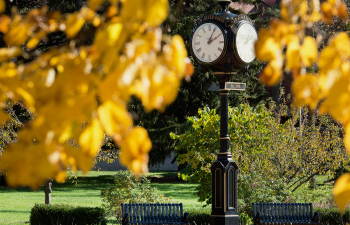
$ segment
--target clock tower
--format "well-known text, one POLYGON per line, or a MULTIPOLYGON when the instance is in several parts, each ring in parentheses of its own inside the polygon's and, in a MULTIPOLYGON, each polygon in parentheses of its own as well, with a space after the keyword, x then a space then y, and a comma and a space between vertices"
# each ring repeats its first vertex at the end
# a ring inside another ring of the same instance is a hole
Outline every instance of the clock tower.
POLYGON ((220 110, 220 150, 216 161, 211 165, 212 183, 212 212, 210 218, 210 225, 239 225, 239 220, 237 202, 237 182, 238 166, 232 159, 231 153, 229 149, 230 139, 228 132, 228 95, 230 90, 244 90, 240 88, 246 85, 232 82, 227 82, 229 77, 236 74, 239 70, 250 64, 255 58, 255 53, 254 46, 257 39, 257 33, 253 25, 253 21, 247 15, 236 15, 226 10, 227 6, 231 3, 231 0, 216 0, 222 6, 222 10, 215 14, 206 15, 194 21, 194 28, 191 34, 190 43, 190 51, 195 61, 211 70, 213 75, 219 80, 219 85, 215 85, 220 93, 220 99, 221 103, 220 110))

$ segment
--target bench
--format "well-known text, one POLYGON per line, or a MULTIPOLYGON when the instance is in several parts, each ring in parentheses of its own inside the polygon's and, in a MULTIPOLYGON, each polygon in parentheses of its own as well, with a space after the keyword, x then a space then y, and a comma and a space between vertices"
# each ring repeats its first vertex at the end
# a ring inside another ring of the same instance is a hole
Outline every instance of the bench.
POLYGON ((312 204, 310 203, 253 203, 254 217, 254 225, 261 224, 277 224, 281 225, 288 224, 288 225, 293 224, 301 225, 306 224, 320 224, 319 217, 319 213, 317 212, 313 213, 312 204))
POLYGON ((183 208, 182 203, 177 204, 173 203, 166 204, 162 204, 156 203, 158 204, 146 203, 144 204, 140 203, 130 204, 121 204, 122 208, 122 213, 123 217, 122 221, 122 225, 133 225, 140 224, 144 225, 179 224, 189 224, 189 215, 187 212, 183 215, 183 208))

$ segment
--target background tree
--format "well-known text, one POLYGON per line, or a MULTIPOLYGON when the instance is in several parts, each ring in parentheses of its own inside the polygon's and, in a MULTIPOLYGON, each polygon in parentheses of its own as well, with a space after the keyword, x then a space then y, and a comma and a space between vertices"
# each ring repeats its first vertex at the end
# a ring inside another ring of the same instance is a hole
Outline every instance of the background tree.
MULTIPOLYGON (((344 140, 346 148, 350 149, 349 105, 350 101, 349 85, 350 67, 349 61, 350 55, 350 42, 347 32, 340 32, 348 21, 348 16, 347 3, 340 1, 323 1, 322 4, 318 0, 310 1, 292 1, 281 1, 281 19, 271 21, 268 28, 260 30, 257 42, 255 46, 257 58, 261 60, 270 62, 260 75, 261 80, 266 84, 272 86, 278 84, 282 78, 283 70, 291 73, 294 79, 292 86, 292 91, 295 98, 295 102, 297 106, 304 105, 308 106, 311 110, 319 109, 323 113, 328 113, 337 121, 345 127, 345 133, 344 140), (316 33, 316 39, 307 35, 317 22, 316 31, 322 31, 327 37, 323 40, 321 35, 316 33), (330 26, 324 24, 336 24, 337 29, 328 33, 330 26), (346 22, 344 24, 337 19, 334 20, 334 16, 338 16, 346 22), (333 32, 334 36, 330 38, 327 35, 333 32), (323 49, 319 52, 318 53, 318 49, 323 49)), ((344 210, 350 199, 350 174, 347 173, 340 177, 336 183, 333 192, 337 203, 341 210, 344 210)))
MULTIPOLYGON (((247 104, 242 104, 237 107, 229 108, 229 120, 230 150, 233 156, 233 160, 238 164, 240 171, 238 178, 240 212, 251 213, 251 202, 285 202, 292 192, 296 190, 315 175, 322 174, 335 175, 335 169, 346 165, 349 161, 341 138, 342 128, 332 121, 329 117, 316 115, 310 120, 308 126, 304 124, 303 129, 295 127, 299 119, 299 113, 298 109, 293 109, 291 118, 282 124, 279 116, 276 116, 273 105, 268 109, 261 104, 253 108, 247 104)), ((196 191, 200 201, 206 201, 209 205, 211 201, 211 165, 216 160, 219 149, 219 134, 220 120, 215 111, 205 107, 199 111, 199 117, 188 117, 192 125, 192 129, 181 135, 171 135, 179 141, 175 149, 184 153, 178 156, 179 163, 187 163, 187 167, 179 173, 183 179, 200 183, 196 191)), ((282 116, 286 116, 289 107, 281 106, 282 116)))

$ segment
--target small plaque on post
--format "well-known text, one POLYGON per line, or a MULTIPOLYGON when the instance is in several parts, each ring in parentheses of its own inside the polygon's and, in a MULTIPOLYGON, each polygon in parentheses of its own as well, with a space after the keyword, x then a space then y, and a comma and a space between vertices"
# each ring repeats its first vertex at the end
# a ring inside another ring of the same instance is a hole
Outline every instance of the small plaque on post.
POLYGON ((225 89, 227 90, 231 90, 244 91, 246 88, 246 83, 229 82, 225 82, 225 89))

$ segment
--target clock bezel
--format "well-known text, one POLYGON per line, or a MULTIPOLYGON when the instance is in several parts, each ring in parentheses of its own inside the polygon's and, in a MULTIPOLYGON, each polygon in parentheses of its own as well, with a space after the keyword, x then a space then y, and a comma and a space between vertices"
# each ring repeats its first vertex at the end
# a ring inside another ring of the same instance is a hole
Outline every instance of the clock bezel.
POLYGON ((236 22, 233 27, 232 30, 234 34, 233 44, 234 48, 233 54, 234 52, 235 57, 238 61, 240 63, 244 65, 250 64, 252 62, 257 58, 255 56, 251 61, 247 62, 242 59, 239 54, 237 48, 237 42, 236 44, 238 30, 239 30, 242 25, 247 24, 251 26, 254 30, 257 36, 257 32, 255 28, 252 23, 246 20, 240 20, 236 22))
POLYGON ((197 25, 192 31, 190 39, 190 51, 193 58, 199 63, 205 65, 211 65, 216 64, 222 60, 225 56, 227 51, 228 45, 228 41, 227 32, 224 28, 224 25, 214 20, 207 20, 197 25), (219 57, 215 60, 211 62, 205 62, 203 61, 195 55, 193 47, 193 36, 199 27, 203 25, 208 23, 215 24, 220 29, 223 34, 224 42, 223 50, 219 57))

